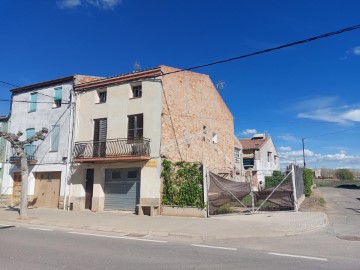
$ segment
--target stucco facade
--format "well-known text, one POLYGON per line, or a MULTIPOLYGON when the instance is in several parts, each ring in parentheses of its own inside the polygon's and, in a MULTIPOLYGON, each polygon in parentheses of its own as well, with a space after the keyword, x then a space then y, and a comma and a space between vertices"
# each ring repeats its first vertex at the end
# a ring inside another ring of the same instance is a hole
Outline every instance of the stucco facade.
MULTIPOLYGON (((1 189, 3 177, 3 172, 6 159, 6 156, 7 142, 4 138, 0 137, 0 206, 2 203, 1 204, 2 199, 1 192, 2 189, 1 189)), ((0 131, 7 131, 8 129, 8 117, 4 116, 0 116, 0 131)))
MULTIPOLYGON (((36 204, 34 197, 34 193, 37 185, 35 180, 37 173, 39 178, 41 173, 46 174, 47 182, 59 181, 58 187, 55 187, 56 198, 54 200, 57 207, 62 208, 64 199, 67 195, 67 178, 70 167, 70 161, 73 117, 72 102, 72 94, 74 84, 85 81, 95 79, 94 77, 76 76, 70 76, 62 78, 18 88, 12 90, 12 106, 9 124, 9 132, 14 133, 21 131, 23 134, 20 139, 23 140, 45 127, 49 132, 44 140, 35 142, 31 145, 24 147, 28 154, 29 166, 29 174, 28 195, 30 200, 29 205, 36 204)), ((5 158, 7 161, 4 166, 4 179, 2 187, 2 192, 5 196, 7 205, 16 205, 18 202, 18 194, 15 194, 14 176, 20 172, 20 167, 13 149, 9 147, 5 158)), ((40 184, 42 179, 38 179, 40 184)))
POLYGON ((144 79, 141 80, 142 90, 142 96, 138 98, 132 98, 132 82, 141 83, 137 80, 117 85, 107 85, 106 82, 103 86, 84 91, 78 91, 76 95, 76 99, 75 142, 92 141, 94 136, 94 119, 107 119, 107 140, 128 138, 128 115, 134 115, 143 114, 143 137, 151 140, 150 143, 150 154, 147 160, 126 160, 122 160, 121 155, 117 161, 104 159, 99 162, 90 162, 80 163, 74 162, 73 171, 71 178, 72 187, 69 202, 74 204, 74 209, 85 209, 85 196, 86 182, 85 175, 87 169, 94 169, 94 185, 92 197, 91 211, 100 211, 104 210, 104 204, 105 172, 107 169, 140 168, 141 179, 140 188, 140 203, 148 203, 159 204, 161 159, 159 153, 160 149, 161 127, 161 102, 162 90, 160 80, 144 79), (98 103, 98 89, 104 89, 105 86, 107 94, 106 102, 98 103))

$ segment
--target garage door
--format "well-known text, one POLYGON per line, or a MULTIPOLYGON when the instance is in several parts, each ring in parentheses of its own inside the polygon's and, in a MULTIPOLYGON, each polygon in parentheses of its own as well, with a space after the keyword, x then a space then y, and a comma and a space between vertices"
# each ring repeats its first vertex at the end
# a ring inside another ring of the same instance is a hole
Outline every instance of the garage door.
POLYGON ((105 173, 105 199, 104 206, 105 210, 128 210, 135 211, 136 206, 139 202, 140 194, 140 168, 133 168, 129 169, 107 169, 105 173))

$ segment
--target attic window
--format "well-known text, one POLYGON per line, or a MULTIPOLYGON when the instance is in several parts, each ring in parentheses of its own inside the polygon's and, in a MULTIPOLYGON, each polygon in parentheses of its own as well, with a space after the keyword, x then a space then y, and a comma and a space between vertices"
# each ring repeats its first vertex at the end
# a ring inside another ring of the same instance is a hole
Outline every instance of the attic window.
POLYGON ((97 90, 98 102, 96 103, 106 103, 107 97, 107 92, 106 88, 102 88, 102 89, 97 90))
POLYGON ((142 85, 140 84, 136 84, 138 85, 134 85, 130 86, 132 87, 132 98, 141 98, 142 96, 142 85))
POLYGON ((271 156, 272 152, 268 152, 268 162, 271 162, 271 156))

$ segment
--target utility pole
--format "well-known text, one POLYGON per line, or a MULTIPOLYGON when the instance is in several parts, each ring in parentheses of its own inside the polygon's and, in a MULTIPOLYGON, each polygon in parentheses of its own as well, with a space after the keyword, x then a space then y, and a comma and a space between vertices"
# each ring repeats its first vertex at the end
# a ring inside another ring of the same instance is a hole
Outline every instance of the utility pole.
POLYGON ((24 134, 20 131, 16 134, 5 132, 0 132, 0 136, 6 139, 10 143, 12 148, 14 148, 17 155, 20 159, 21 165, 21 171, 22 181, 21 190, 20 211, 20 219, 27 219, 28 217, 27 211, 28 201, 27 195, 28 191, 28 173, 29 175, 28 169, 27 154, 25 151, 25 144, 31 144, 32 142, 45 139, 45 135, 43 135, 48 133, 48 129, 42 127, 41 131, 36 132, 36 134, 25 140, 20 142, 19 138, 24 134))
POLYGON ((302 142, 303 154, 303 162, 304 168, 306 168, 305 153, 304 140, 306 139, 302 138, 302 142))

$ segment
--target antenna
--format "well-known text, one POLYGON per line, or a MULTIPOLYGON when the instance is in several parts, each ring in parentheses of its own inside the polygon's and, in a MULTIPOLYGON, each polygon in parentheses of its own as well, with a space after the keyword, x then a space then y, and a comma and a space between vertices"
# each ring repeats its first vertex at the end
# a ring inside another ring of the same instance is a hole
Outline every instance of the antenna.
POLYGON ((137 61, 136 60, 133 67, 134 71, 137 71, 141 70, 141 64, 137 61))
POLYGON ((222 80, 219 80, 216 84, 216 88, 219 90, 224 88, 225 84, 226 83, 222 80))

